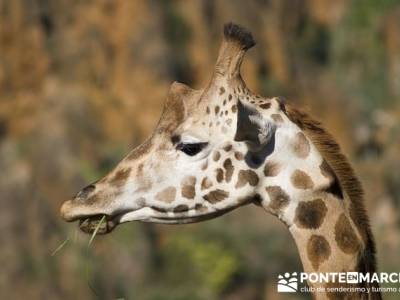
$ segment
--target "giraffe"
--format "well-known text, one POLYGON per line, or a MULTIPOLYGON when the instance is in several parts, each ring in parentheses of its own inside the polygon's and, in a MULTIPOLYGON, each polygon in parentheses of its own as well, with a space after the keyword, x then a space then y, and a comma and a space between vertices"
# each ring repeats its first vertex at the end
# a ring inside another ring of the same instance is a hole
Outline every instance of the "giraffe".
MULTIPOLYGON (((223 40, 211 79, 205 88, 196 90, 184 84, 175 82, 170 87, 161 117, 151 137, 132 151, 106 176, 82 189, 73 199, 65 201, 61 208, 61 217, 68 222, 79 221, 79 228, 86 233, 93 232, 103 215, 106 219, 98 233, 106 234, 122 223, 136 221, 170 224, 181 224, 197 222, 215 218, 243 205, 255 204, 280 219, 287 227, 295 241, 305 272, 340 272, 351 271, 365 273, 375 273, 375 246, 363 200, 363 192, 360 184, 346 158, 333 138, 320 124, 303 111, 278 97, 266 98, 253 93, 248 89, 240 74, 240 68, 244 54, 256 44, 251 33, 240 25, 229 23, 224 26, 223 40)), ((325 292, 312 295, 317 299, 381 299, 380 294, 325 292)), ((308 283, 314 287, 335 287, 340 285, 334 282, 322 283, 308 283)), ((364 283, 370 287, 379 285, 364 283)))

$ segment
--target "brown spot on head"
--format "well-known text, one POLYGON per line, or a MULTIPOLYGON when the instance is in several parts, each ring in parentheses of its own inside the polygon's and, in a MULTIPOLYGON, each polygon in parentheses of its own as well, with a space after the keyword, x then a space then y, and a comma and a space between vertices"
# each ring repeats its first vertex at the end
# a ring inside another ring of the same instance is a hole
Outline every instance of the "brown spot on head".
POLYGON ((258 184, 259 180, 258 175, 252 170, 240 170, 238 176, 238 180, 235 187, 238 188, 245 186, 247 183, 251 186, 255 186, 258 184))
POLYGON ((221 168, 217 168, 215 172, 216 172, 216 178, 217 182, 222 182, 224 175, 223 170, 221 168))
POLYGON ((201 183, 201 190, 204 190, 210 188, 212 185, 212 181, 207 177, 203 178, 203 179, 201 183))
POLYGON ((240 152, 236 151, 234 154, 236 160, 240 160, 239 161, 244 159, 244 155, 240 152))
POLYGON ((335 225, 335 239, 339 248, 346 254, 353 254, 357 252, 360 248, 360 242, 351 225, 350 222, 343 212, 339 217, 337 222, 335 225))
POLYGON ((176 192, 176 188, 174 187, 168 187, 157 193, 155 197, 157 200, 169 203, 173 202, 175 200, 176 192))
POLYGON ((327 240, 323 236, 319 235, 313 234, 310 238, 307 243, 307 254, 310 261, 315 271, 316 270, 317 271, 319 267, 322 263, 328 259, 331 253, 331 249, 329 244, 327 240))
POLYGON ((233 113, 236 113, 237 111, 237 106, 235 105, 233 105, 231 109, 233 113))
POLYGON ((302 171, 297 169, 298 170, 295 170, 291 176, 291 181, 294 186, 295 187, 299 189, 309 189, 313 187, 315 185, 314 184, 309 175, 302 171))
POLYGON ((223 166, 225 170, 225 180, 226 182, 230 182, 231 179, 233 174, 234 168, 231 159, 230 160, 229 158, 224 161, 223 166))
POLYGON ((232 150, 232 145, 230 144, 229 143, 228 145, 224 146, 223 150, 224 148, 224 151, 228 152, 232 150))
POLYGON ((223 200, 229 196, 229 193, 226 191, 219 189, 212 191, 202 197, 209 202, 214 204, 223 200))
POLYGON ((229 94, 228 99, 230 102, 232 99, 232 94, 229 94))
POLYGON ((207 105, 206 112, 208 114, 210 114, 210 109, 207 105))
POLYGON ((317 199, 310 201, 304 201, 299 203, 296 209, 295 216, 295 222, 298 227, 303 228, 312 229, 316 229, 320 227, 324 219, 327 212, 327 208, 325 204, 322 199, 317 199))
POLYGON ((278 175, 280 171, 280 166, 277 162, 269 161, 265 164, 264 169, 264 175, 267 177, 273 177, 278 175))
POLYGON ((125 168, 127 169, 122 169, 118 170, 114 176, 110 179, 109 183, 110 185, 119 187, 123 185, 126 181, 129 176, 131 169, 129 168, 125 168))
POLYGON ((260 105, 260 108, 265 109, 269 109, 271 107, 271 103, 264 103, 260 105))
POLYGON ((182 181, 182 185, 181 192, 182 197, 184 197, 188 199, 193 199, 195 196, 195 190, 196 178, 193 176, 189 176, 182 181))
POLYGON ((289 203, 289 197, 285 191, 283 190, 278 186, 270 186, 265 188, 270 198, 270 202, 269 207, 270 207, 272 211, 277 213, 287 206, 289 203))
POLYGON ((221 107, 217 106, 215 108, 215 115, 217 115, 220 110, 220 108, 221 107))
POLYGON ((221 155, 220 154, 218 151, 215 151, 213 154, 213 159, 214 161, 218 161, 219 160, 221 155))
POLYGON ((198 202, 195 206, 195 210, 199 212, 205 212, 209 209, 207 207, 199 203, 198 202))
POLYGON ((283 122, 283 118, 282 117, 280 114, 272 114, 271 117, 274 121, 274 122, 278 123, 282 123, 283 122))
POLYGON ((220 87, 219 91, 219 95, 221 95, 225 92, 225 88, 224 87, 220 87))
POLYGON ((303 159, 307 157, 309 155, 310 149, 310 145, 307 139, 303 133, 302 132, 298 132, 296 135, 292 144, 292 150, 296 156, 303 159))
POLYGON ((189 208, 187 205, 183 204, 176 206, 173 210, 173 212, 186 212, 190 209, 189 208))

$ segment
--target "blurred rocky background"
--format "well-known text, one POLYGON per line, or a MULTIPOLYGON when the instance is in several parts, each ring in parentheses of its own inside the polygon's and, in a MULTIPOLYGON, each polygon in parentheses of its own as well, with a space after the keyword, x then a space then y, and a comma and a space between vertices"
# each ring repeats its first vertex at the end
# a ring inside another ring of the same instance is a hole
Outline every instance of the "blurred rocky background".
MULTIPOLYGON (((161 300, 192 299, 302 299, 300 294, 289 296, 276 294, 277 274, 288 271, 301 271, 301 265, 294 242, 282 224, 256 207, 246 207, 218 219, 204 223, 177 227, 132 223, 120 227, 111 235, 96 238, 91 247, 87 247, 89 237, 80 233, 74 224, 66 224, 59 218, 58 211, 61 203, 88 183, 102 176, 132 148, 144 140, 156 124, 169 85, 176 79, 196 87, 204 86, 210 77, 220 42, 223 23, 233 20, 251 29, 259 44, 247 54, 242 73, 250 88, 266 96, 283 96, 296 104, 306 106, 334 134, 353 163, 365 187, 367 205, 377 242, 380 271, 400 271, 400 158, 400 0, 334 0, 217 0, 191 1, 137 0, 0 0, 0 299, 129 299, 161 300), (52 257, 52 252, 67 239, 65 246, 52 257)), ((397 299, 398 295, 385 294, 387 299, 397 299)))

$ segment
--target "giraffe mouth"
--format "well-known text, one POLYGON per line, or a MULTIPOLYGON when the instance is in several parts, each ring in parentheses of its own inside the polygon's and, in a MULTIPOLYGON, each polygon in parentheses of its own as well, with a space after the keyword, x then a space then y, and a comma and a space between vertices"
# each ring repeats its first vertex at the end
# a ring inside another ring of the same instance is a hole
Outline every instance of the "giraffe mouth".
POLYGON ((79 225, 79 229, 83 232, 88 234, 92 234, 96 229, 96 234, 107 234, 114 230, 121 222, 120 221, 121 217, 132 210, 119 210, 112 212, 108 211, 103 213, 101 210, 93 209, 93 210, 82 205, 75 205, 71 200, 67 200, 69 201, 64 202, 60 210, 61 216, 65 221, 70 222, 74 222, 78 221, 79 225))
POLYGON ((132 221, 138 221, 163 224, 182 224, 195 223, 211 219, 226 213, 232 209, 215 211, 211 213, 194 216, 189 216, 184 213, 178 214, 174 216, 170 216, 164 215, 148 207, 140 209, 121 213, 114 215, 99 214, 88 216, 77 217, 75 220, 79 221, 79 229, 86 234, 93 234, 96 230, 96 234, 104 235, 110 233, 120 224, 132 221))
POLYGON ((90 234, 97 230, 97 234, 106 234, 111 232, 118 224, 119 223, 115 222, 115 217, 113 217, 108 215, 104 215, 98 214, 100 215, 95 215, 87 217, 80 218, 79 221, 79 229, 85 233, 90 234))

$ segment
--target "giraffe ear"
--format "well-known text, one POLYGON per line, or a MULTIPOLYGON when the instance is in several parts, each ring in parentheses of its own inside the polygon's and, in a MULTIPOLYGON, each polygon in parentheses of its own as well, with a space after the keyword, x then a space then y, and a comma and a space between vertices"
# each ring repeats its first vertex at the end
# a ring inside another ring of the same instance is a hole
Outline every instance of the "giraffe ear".
POLYGON ((245 104, 238 100, 238 106, 237 127, 235 136, 234 141, 243 141, 247 143, 250 147, 252 149, 256 151, 260 149, 266 145, 271 141, 274 136, 276 129, 276 125, 267 119, 266 119, 254 108, 245 104))

